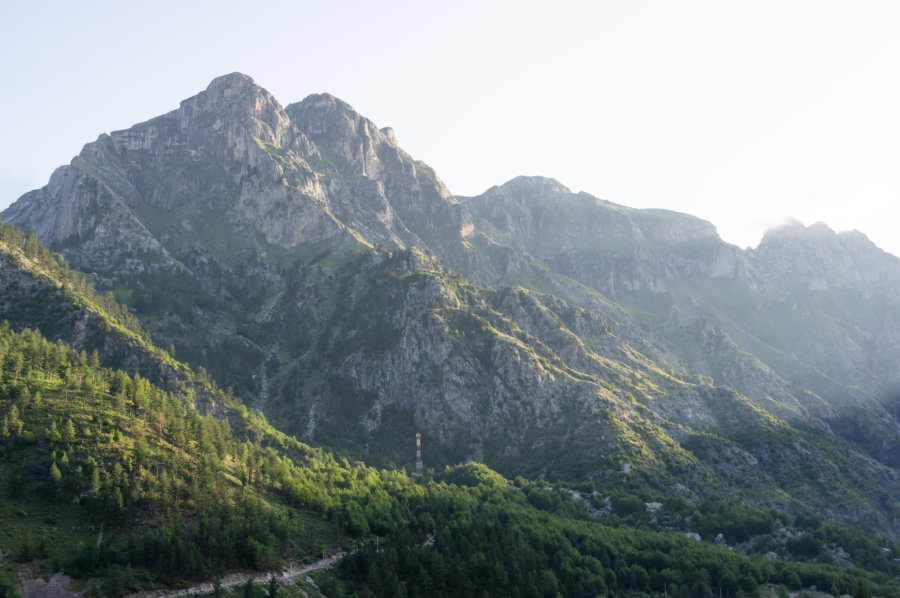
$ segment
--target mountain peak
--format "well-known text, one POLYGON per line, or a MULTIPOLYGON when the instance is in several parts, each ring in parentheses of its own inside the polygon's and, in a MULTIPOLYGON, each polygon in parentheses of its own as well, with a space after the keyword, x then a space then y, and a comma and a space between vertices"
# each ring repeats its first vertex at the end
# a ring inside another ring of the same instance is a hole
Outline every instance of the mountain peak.
POLYGON ((175 113, 179 129, 196 142, 211 135, 226 139, 228 146, 236 159, 253 152, 254 138, 280 146, 289 146, 296 140, 290 121, 282 106, 270 92, 256 84, 252 77, 236 72, 214 78, 204 91, 181 102, 179 108, 175 113))
POLYGON ((214 114, 218 117, 230 114, 239 114, 269 112, 281 112, 282 108, 277 101, 268 91, 256 84, 252 78, 239 72, 235 72, 214 78, 205 90, 196 95, 181 102, 180 106, 181 118, 192 118, 200 114, 214 114))
POLYGON ((787 219, 784 223, 766 231, 758 247, 759 250, 772 249, 779 249, 789 245, 800 246, 810 246, 832 247, 838 251, 870 255, 879 255, 887 253, 879 247, 866 235, 858 230, 850 229, 837 232, 826 224, 820 221, 807 226, 795 219, 787 219))
POLYGON ((486 191, 484 195, 489 196, 493 195, 532 196, 536 194, 545 195, 550 195, 571 194, 571 190, 555 179, 541 176, 518 176, 502 184, 491 188, 486 191))
POLYGON ((328 93, 322 93, 318 94, 311 94, 302 100, 298 104, 304 108, 309 109, 327 112, 337 110, 343 112, 349 112, 356 113, 355 109, 348 103, 328 93))
POLYGON ((760 248, 768 246, 779 246, 787 242, 798 243, 808 243, 812 242, 829 243, 849 251, 876 252, 880 254, 885 252, 869 239, 867 235, 858 230, 852 229, 837 232, 825 223, 818 221, 808 226, 793 218, 787 220, 782 224, 767 230, 760 244, 760 248))
POLYGON ((392 147, 396 153, 396 137, 390 128, 380 129, 369 119, 361 115, 348 103, 328 93, 310 94, 301 101, 287 106, 285 111, 298 128, 325 151, 346 160, 346 166, 358 174, 377 177, 382 167, 378 154, 379 148, 392 147))
POLYGON ((249 76, 239 72, 231 73, 219 76, 213 79, 208 86, 207 90, 216 88, 231 89, 237 89, 255 85, 254 80, 249 76))

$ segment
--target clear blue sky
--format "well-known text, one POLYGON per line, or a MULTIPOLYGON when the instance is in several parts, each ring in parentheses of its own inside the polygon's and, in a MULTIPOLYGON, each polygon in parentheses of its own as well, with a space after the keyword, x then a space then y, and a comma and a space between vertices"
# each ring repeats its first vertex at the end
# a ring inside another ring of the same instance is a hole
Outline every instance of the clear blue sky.
POLYGON ((406 151, 433 166, 454 194, 473 195, 520 174, 552 176, 572 188, 630 206, 669 208, 712 220, 725 240, 744 246, 757 244, 765 228, 790 215, 808 224, 821 220, 836 229, 859 228, 883 248, 900 255, 897 215, 900 186, 900 1, 709 1, 453 2, 178 1, 5 2, 0 10, 0 131, 0 209, 28 190, 44 185, 54 167, 66 163, 100 133, 123 128, 177 108, 179 101, 204 89, 213 77, 233 71, 245 72, 286 104, 323 90, 342 98, 380 126, 392 126, 406 151))

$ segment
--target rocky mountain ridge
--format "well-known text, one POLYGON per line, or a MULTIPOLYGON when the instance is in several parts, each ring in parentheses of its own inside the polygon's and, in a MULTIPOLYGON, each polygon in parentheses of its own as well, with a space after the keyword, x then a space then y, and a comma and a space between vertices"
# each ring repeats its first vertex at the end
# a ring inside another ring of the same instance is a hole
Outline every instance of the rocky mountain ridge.
POLYGON ((832 518, 900 530, 898 499, 873 499, 865 489, 880 488, 896 498, 900 381, 892 366, 900 350, 900 310, 896 297, 900 263, 857 234, 836 234, 818 225, 775 230, 750 252, 722 242, 709 222, 663 210, 634 210, 569 190, 552 179, 520 177, 474 198, 454 198, 432 169, 402 152, 391 129, 380 129, 333 95, 315 95, 285 108, 244 74, 222 76, 171 113, 100 138, 52 176, 47 186, 22 197, 1 216, 33 232, 80 269, 97 272, 163 346, 173 345, 179 357, 208 368, 222 386, 231 385, 281 426, 303 437, 373 457, 399 459, 396 440, 419 428, 434 441, 431 456, 437 463, 476 458, 508 472, 559 478, 615 478, 628 469, 668 485, 678 479, 694 494, 741 492, 751 501, 799 510, 841 504, 832 518))

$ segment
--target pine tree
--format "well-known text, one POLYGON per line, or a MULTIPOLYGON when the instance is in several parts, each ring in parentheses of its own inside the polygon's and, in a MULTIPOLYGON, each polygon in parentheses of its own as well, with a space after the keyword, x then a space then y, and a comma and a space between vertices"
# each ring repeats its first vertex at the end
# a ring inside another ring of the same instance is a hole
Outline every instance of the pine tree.
POLYGON ((56 486, 60 486, 62 479, 62 475, 55 461, 51 465, 49 472, 51 478, 56 486))
POLYGON ((57 443, 61 441, 62 437, 59 431, 55 419, 51 424, 50 428, 47 430, 46 435, 49 442, 53 443, 57 443))
POLYGON ((73 443, 76 437, 76 433, 74 425, 69 418, 64 426, 62 433, 62 440, 69 444, 73 443))
POLYGON ((12 363, 10 369, 13 371, 14 377, 13 381, 14 385, 18 384, 18 379, 21 372, 24 366, 24 357, 21 352, 17 351, 12 357, 12 363))
POLYGON ((12 405, 8 415, 9 429, 10 435, 14 437, 18 435, 21 431, 23 423, 20 418, 20 414, 16 405, 12 405))

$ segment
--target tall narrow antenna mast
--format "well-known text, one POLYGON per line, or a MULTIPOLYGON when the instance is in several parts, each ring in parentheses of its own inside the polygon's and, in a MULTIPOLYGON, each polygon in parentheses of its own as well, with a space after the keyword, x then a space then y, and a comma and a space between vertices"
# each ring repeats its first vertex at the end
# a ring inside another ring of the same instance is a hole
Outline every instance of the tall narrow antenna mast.
POLYGON ((423 465, 421 449, 421 433, 417 432, 416 435, 416 454, 415 469, 413 475, 418 477, 423 475, 423 465))

